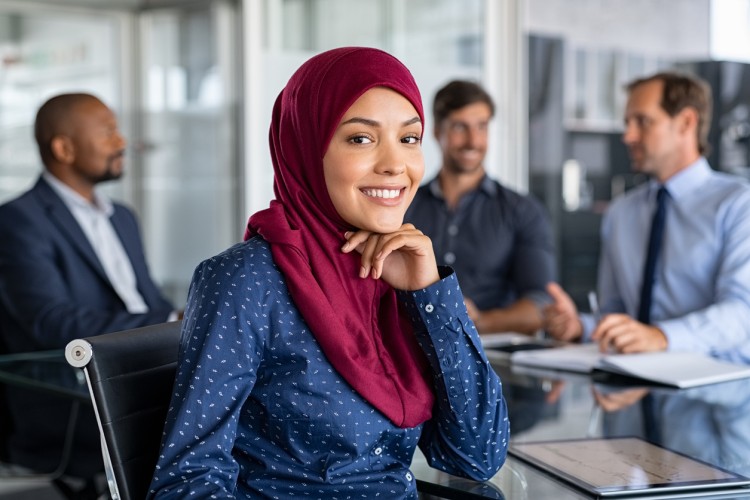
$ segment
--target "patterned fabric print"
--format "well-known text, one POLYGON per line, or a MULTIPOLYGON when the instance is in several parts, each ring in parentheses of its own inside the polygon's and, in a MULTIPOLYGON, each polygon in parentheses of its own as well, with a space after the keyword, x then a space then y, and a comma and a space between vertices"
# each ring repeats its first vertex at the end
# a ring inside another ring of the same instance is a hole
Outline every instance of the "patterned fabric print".
POLYGON ((333 370, 292 302, 282 276, 273 263, 268 245, 258 236, 200 264, 194 275, 187 305, 180 350, 180 362, 157 469, 151 487, 151 498, 299 498, 355 499, 364 498, 417 498, 416 483, 408 468, 418 442, 431 466, 458 475, 487 480, 499 469, 505 458, 508 436, 507 414, 499 381, 478 346, 480 341, 465 311, 460 290, 453 273, 428 289, 398 295, 411 313, 420 344, 431 361, 438 399, 432 420, 419 427, 399 429, 362 398, 333 370))

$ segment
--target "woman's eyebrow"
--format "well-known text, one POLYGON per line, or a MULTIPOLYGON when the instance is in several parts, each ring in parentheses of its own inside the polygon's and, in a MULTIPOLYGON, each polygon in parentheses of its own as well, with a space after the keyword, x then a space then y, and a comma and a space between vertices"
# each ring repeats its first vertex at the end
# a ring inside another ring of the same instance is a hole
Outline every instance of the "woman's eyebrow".
MULTIPOLYGON (((374 127, 380 127, 380 122, 370 119, 362 117, 354 117, 340 123, 341 126, 349 124, 356 123, 362 124, 374 127)), ((416 116, 412 118, 403 122, 402 125, 405 126, 421 122, 420 116, 416 116)))
POLYGON ((421 120, 419 116, 416 116, 412 118, 411 119, 404 122, 403 123, 404 126, 413 125, 411 124, 421 123, 421 120))
POLYGON ((378 121, 362 117, 354 117, 350 119, 342 122, 341 121, 341 126, 354 123, 362 124, 374 127, 380 126, 380 123, 378 121))

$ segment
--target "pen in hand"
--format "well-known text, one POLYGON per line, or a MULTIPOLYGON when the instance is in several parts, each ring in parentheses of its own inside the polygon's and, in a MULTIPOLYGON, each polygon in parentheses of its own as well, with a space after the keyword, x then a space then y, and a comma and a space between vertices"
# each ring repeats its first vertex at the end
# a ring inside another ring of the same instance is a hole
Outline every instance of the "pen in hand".
MULTIPOLYGON (((596 323, 598 325, 601 319, 601 312, 597 295, 595 291, 590 291, 587 296, 589 304, 590 309, 596 323)), ((600 351, 610 353, 615 352, 614 348, 610 344, 604 348, 600 343, 600 351)))
POLYGON ((590 291, 587 296, 591 313, 593 315, 597 325, 601 318, 601 316, 598 299, 595 291, 590 291))

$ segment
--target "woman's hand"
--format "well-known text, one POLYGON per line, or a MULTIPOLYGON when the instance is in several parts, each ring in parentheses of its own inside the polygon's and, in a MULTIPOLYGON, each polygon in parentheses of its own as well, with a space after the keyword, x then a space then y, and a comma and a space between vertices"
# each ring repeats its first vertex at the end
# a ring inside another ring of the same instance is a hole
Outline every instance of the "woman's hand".
POLYGON ((362 230, 345 234, 346 241, 341 249, 345 254, 355 250, 361 254, 361 264, 359 276, 365 278, 382 279, 394 288, 402 290, 418 290, 431 285, 440 280, 431 240, 411 224, 404 224, 396 231, 385 235, 362 230))

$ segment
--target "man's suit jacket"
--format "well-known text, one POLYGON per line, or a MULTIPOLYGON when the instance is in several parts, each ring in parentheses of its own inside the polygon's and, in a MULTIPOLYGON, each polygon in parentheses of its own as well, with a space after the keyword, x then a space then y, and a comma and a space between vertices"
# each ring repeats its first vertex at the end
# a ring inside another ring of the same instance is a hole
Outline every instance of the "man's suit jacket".
MULTIPOLYGON (((62 200, 44 179, 40 178, 31 190, 0 207, 0 345, 0 351, 19 352, 62 348, 72 339, 132 328, 166 321, 173 307, 161 294, 149 275, 137 222, 133 213, 122 205, 115 204, 111 222, 133 266, 139 290, 150 310, 144 314, 130 314, 114 289, 80 226, 62 200)), ((13 430, 1 429, 11 461, 41 471, 48 471, 57 466, 71 408, 70 400, 20 388, 6 387, 6 403, 13 430)), ((88 477, 102 468, 99 436, 92 409, 84 404, 79 414, 69 473, 76 476, 88 477)), ((62 371, 59 378, 73 374, 62 371)))
POLYGON ((40 178, 33 188, 18 198, 0 207, 0 336, 10 352, 63 348, 72 339, 154 324, 166 321, 173 307, 162 295, 150 276, 136 219, 130 210, 116 203, 111 221, 133 266, 139 290, 149 308, 149 313, 131 315, 117 294, 81 228, 62 200, 44 179, 40 178))

